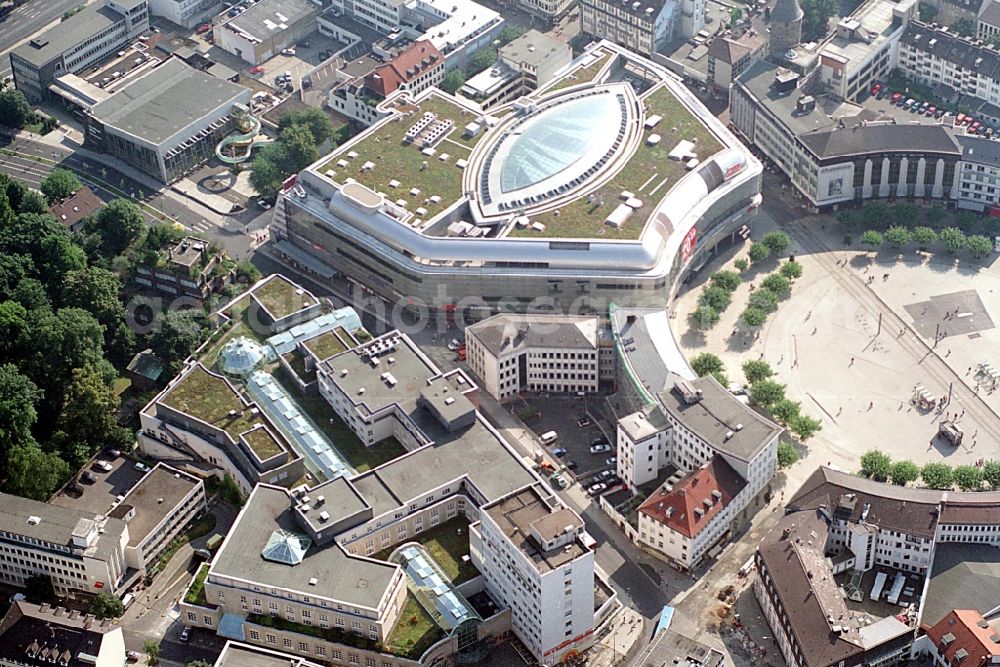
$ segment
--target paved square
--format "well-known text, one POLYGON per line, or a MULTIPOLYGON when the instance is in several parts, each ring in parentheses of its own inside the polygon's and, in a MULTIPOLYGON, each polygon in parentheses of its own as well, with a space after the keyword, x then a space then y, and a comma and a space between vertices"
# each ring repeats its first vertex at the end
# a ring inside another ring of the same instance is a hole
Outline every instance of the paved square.
POLYGON ((933 340, 936 334, 940 333, 943 338, 974 334, 995 328, 995 324, 990 317, 977 291, 971 289, 945 294, 930 296, 928 300, 905 305, 904 308, 913 320, 915 328, 922 337, 933 340))

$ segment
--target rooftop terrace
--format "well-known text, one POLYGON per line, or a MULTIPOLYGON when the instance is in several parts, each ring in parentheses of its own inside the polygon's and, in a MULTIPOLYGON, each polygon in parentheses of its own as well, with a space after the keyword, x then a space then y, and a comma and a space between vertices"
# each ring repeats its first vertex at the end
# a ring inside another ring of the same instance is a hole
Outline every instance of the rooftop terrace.
POLYGON ((345 341, 350 342, 351 338, 343 328, 338 327, 336 330, 327 332, 309 340, 304 342, 305 347, 319 359, 322 360, 340 353, 352 347, 350 343, 345 345, 345 341))
POLYGON ((293 283, 279 274, 275 274, 272 278, 255 288, 252 292, 255 299, 276 319, 281 319, 301 310, 315 305, 317 301, 313 295, 293 283))
POLYGON ((667 156, 679 141, 686 140, 695 143, 695 150, 701 163, 717 153, 724 147, 707 126, 685 107, 666 86, 660 86, 642 98, 646 111, 646 119, 658 114, 662 119, 656 127, 643 129, 641 143, 629 160, 608 183, 589 196, 579 198, 567 205, 539 215, 530 216, 532 222, 539 222, 545 225, 544 231, 539 232, 530 228, 511 228, 509 235, 515 237, 591 238, 604 237, 631 240, 639 238, 648 220, 658 203, 687 172, 684 161, 671 159, 667 156), (642 206, 635 210, 630 221, 617 230, 604 223, 621 201, 620 194, 624 191, 630 192, 642 201, 642 206), (663 139, 656 145, 649 145, 648 140, 652 134, 659 134, 663 139))
POLYGON ((455 165, 458 159, 468 159, 472 149, 484 134, 471 138, 463 137, 464 127, 477 119, 478 115, 435 92, 416 105, 401 102, 395 107, 401 121, 391 120, 375 127, 365 134, 360 141, 348 144, 332 155, 330 161, 318 168, 320 173, 334 172, 333 180, 341 184, 350 178, 386 196, 389 201, 405 200, 409 211, 422 208, 427 211, 419 217, 425 220, 432 218, 459 199, 462 194, 462 171, 455 165), (436 152, 434 156, 423 155, 419 143, 404 143, 405 133, 427 112, 433 113, 441 120, 453 120, 454 126, 435 146, 436 152), (362 167, 369 161, 375 166, 365 171, 362 167), (417 195, 410 194, 414 188, 420 191, 417 195), (449 156, 447 160, 440 159, 445 153, 449 156), (430 199, 435 196, 440 199, 435 202, 430 199), (398 182, 396 188, 389 185, 398 182))

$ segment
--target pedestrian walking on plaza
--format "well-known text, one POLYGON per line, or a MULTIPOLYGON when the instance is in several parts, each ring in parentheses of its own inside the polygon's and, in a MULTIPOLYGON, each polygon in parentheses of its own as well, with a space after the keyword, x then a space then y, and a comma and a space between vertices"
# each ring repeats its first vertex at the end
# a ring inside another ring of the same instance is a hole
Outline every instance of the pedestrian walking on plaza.
POLYGON ((852 356, 849 365, 849 367, 854 365, 855 360, 854 356, 853 358, 852 356))
POLYGON ((872 400, 869 405, 868 411, 869 409, 870 411, 873 407, 874 403, 872 400))

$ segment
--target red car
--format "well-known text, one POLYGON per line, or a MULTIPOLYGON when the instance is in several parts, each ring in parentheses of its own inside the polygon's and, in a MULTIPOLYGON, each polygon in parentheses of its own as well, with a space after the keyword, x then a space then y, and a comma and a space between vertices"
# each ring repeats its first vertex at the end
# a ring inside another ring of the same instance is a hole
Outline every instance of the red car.
POLYGON ((877 94, 882 88, 882 84, 879 82, 875 82, 873 86, 872 86, 870 90, 870 94, 873 96, 877 94))
POLYGON ((248 68, 248 72, 252 74, 263 74, 266 70, 261 66, 252 66, 248 68))
POLYGON ((206 24, 199 25, 196 30, 197 34, 204 34, 212 30, 212 23, 204 23, 206 24))
POLYGON ((936 113, 937 109, 938 108, 934 105, 930 105, 932 106, 929 106, 925 113, 926 116, 932 116, 936 113))
POLYGON ((902 98, 903 97, 902 93, 897 92, 892 94, 891 98, 891 102, 894 104, 898 103, 902 98))

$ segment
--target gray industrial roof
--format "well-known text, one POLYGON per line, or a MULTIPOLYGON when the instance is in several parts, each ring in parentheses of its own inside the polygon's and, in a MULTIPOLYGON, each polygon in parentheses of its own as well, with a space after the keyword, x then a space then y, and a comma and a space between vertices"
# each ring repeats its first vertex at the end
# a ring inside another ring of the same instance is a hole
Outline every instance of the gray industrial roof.
POLYGON ((307 0, 261 0, 239 15, 229 20, 224 24, 262 41, 270 38, 275 34, 284 30, 306 17, 311 13, 318 13, 318 7, 307 0))
POLYGON ((924 624, 935 624, 953 609, 974 609, 987 617, 1000 606, 1000 550, 987 544, 973 544, 944 543, 936 545, 933 564, 920 620, 924 624))
POLYGON ((963 155, 963 160, 982 164, 995 165, 1000 164, 1000 141, 977 136, 963 134, 956 137, 962 149, 963 155))
POLYGON ((92 6, 83 9, 69 18, 56 24, 44 32, 12 50, 15 55, 40 68, 74 46, 81 43, 123 20, 124 16, 111 8, 92 6))
POLYGON ((499 314, 467 327, 465 331, 466 336, 473 336, 495 356, 510 349, 517 350, 532 348, 561 348, 591 350, 596 349, 598 339, 597 334, 598 319, 594 317, 532 314, 528 315, 506 314, 499 314))
POLYGON ((576 541, 545 551, 532 534, 536 531, 546 539, 555 540, 566 528, 577 529, 582 526, 582 519, 572 510, 558 505, 551 507, 543 498, 536 488, 530 487, 508 496, 491 505, 484 507, 485 511, 504 534, 534 565, 539 572, 544 573, 560 567, 582 555, 584 547, 576 541))
POLYGON ((722 667, 724 663, 724 656, 721 652, 667 628, 656 634, 653 640, 635 664, 642 665, 683 665, 687 667, 722 667))
POLYGON ((191 491, 201 483, 199 479, 161 463, 143 477, 127 494, 124 499, 111 513, 111 517, 122 518, 127 514, 129 508, 135 508, 135 514, 128 522, 130 545, 137 545, 169 515, 170 515, 191 491))
POLYGON ((800 138, 807 147, 820 158, 826 158, 885 152, 935 152, 959 155, 961 151, 951 131, 942 124, 929 125, 925 124, 909 125, 881 122, 845 128, 836 127, 821 131, 803 134, 800 138))
POLYGON ((294 516, 293 499, 288 490, 259 484, 252 493, 212 565, 210 574, 256 582, 263 582, 272 587, 299 591, 307 595, 322 596, 372 610, 377 608, 396 571, 396 566, 363 558, 350 556, 336 543, 310 547, 301 563, 293 566, 263 559, 261 553, 273 531, 277 529, 299 534, 302 530, 294 516), (308 585, 311 578, 319 580, 316 586, 308 585))
POLYGON ((781 432, 781 428, 741 402, 710 375, 690 382, 694 389, 701 392, 701 398, 696 402, 688 404, 676 389, 659 392, 658 396, 665 410, 687 428, 712 445, 715 449, 741 460, 749 461, 781 432))
MULTIPOLYGON (((0 492, 0 530, 15 534, 58 545, 69 546, 74 531, 81 520, 94 522, 95 514, 58 506, 0 492), (36 517, 40 520, 32 525, 29 521, 29 517, 36 517)), ((104 533, 98 535, 96 550, 98 554, 106 554, 114 547, 125 527, 125 523, 118 518, 108 518, 104 526, 104 533)))
POLYGON ((191 67, 178 58, 171 58, 92 108, 90 113, 103 124, 128 133, 157 146, 218 108, 237 103, 247 88, 215 77, 191 67))

